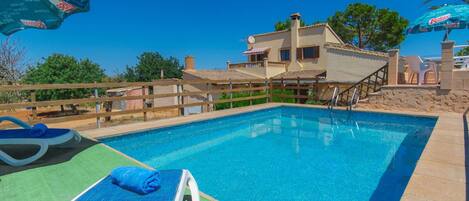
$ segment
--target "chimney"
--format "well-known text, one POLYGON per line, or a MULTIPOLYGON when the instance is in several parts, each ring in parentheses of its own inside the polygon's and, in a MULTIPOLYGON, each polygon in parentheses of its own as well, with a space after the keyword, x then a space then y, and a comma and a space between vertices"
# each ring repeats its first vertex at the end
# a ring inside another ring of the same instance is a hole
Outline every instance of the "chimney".
POLYGON ((185 57, 185 71, 195 71, 195 62, 194 57, 193 57, 189 55, 185 57))
POLYGON ((299 21, 301 17, 300 13, 292 13, 294 14, 290 14, 292 15, 290 16, 292 21, 292 29, 294 24, 293 23, 294 22, 299 22, 299 21))
POLYGON ((290 15, 291 19, 291 32, 290 30, 291 37, 290 35, 291 43, 291 49, 290 53, 291 63, 289 67, 293 70, 302 70, 302 67, 297 59, 297 49, 299 46, 299 35, 300 21, 301 15, 298 13, 294 13, 290 15))

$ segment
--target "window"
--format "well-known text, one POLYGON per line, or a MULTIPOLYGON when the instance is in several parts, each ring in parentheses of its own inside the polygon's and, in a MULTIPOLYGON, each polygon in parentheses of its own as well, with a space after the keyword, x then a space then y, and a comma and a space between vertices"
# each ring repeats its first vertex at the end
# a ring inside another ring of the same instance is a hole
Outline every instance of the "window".
POLYGON ((252 54, 254 55, 250 55, 249 58, 250 62, 257 62, 265 60, 263 59, 266 58, 266 54, 252 54))
POLYGON ((308 59, 312 59, 319 58, 319 46, 312 46, 314 47, 310 47, 298 48, 297 51, 297 59, 299 60, 308 59))
POLYGON ((256 60, 256 55, 250 55, 250 60, 249 58, 250 62, 255 62, 256 60))
POLYGON ((265 54, 258 54, 257 57, 257 61, 263 61, 265 57, 265 54))
POLYGON ((284 50, 280 50, 280 60, 283 61, 290 61, 290 49, 282 49, 284 50))

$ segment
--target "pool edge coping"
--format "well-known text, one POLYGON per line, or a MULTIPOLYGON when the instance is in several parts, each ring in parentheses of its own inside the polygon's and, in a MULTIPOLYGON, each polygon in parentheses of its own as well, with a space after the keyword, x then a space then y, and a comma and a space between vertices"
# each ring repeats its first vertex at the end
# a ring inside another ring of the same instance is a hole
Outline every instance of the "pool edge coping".
MULTIPOLYGON (((455 171, 452 169, 448 169, 448 165, 456 165, 442 159, 446 156, 450 158, 456 156, 457 165, 460 166, 461 159, 460 146, 456 149, 452 150, 438 150, 438 144, 448 143, 436 140, 434 136, 441 137, 441 136, 461 138, 464 143, 464 135, 459 136, 458 131, 464 134, 464 130, 447 128, 448 124, 458 117, 462 118, 463 114, 456 113, 403 111, 396 111, 372 109, 355 108, 354 111, 392 114, 412 116, 437 118, 436 122, 431 135, 420 157, 408 183, 402 195, 401 200, 446 200, 447 196, 446 192, 441 190, 441 179, 446 181, 445 185, 454 186, 458 186, 452 190, 452 198, 457 198, 454 200, 465 200, 466 193, 465 190, 465 176, 464 179, 464 190, 462 191, 460 182, 449 180, 442 175, 436 176, 426 170, 429 167, 423 167, 428 163, 438 163, 436 172, 455 171), (436 194, 429 192, 429 188, 441 192, 436 194), (451 132, 448 136, 444 133, 451 132)), ((288 106, 308 108, 318 108, 322 109, 327 108, 326 106, 284 103, 267 103, 258 105, 235 108, 205 113, 144 122, 114 126, 114 127, 103 128, 81 131, 81 133, 90 138, 99 140, 101 139, 120 136, 157 129, 181 125, 196 122, 209 120, 222 117, 236 115, 249 112, 254 112, 259 110, 268 109, 284 106, 288 106), (109 130, 109 133, 94 137, 91 133, 105 129, 109 130), (132 124, 135 129, 127 129, 123 132, 118 129, 122 127, 127 127, 132 124), (146 125, 146 128, 138 128, 138 125, 146 125), (156 123, 162 123, 162 125, 153 125, 156 123), (151 126, 147 125, 154 124, 151 126)), ((108 146, 106 147, 133 160, 138 161, 108 146)), ((463 121, 457 121, 456 125, 464 125, 463 121)), ((462 162, 465 163, 465 153, 462 154, 462 162)), ((347 110, 343 107, 337 107, 338 110, 347 110)))

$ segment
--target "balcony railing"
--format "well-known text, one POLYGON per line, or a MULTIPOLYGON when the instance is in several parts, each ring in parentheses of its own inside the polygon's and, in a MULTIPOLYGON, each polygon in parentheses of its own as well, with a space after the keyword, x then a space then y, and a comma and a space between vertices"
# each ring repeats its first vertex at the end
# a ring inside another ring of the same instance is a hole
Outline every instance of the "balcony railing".
POLYGON ((264 64, 264 62, 245 62, 243 63, 238 63, 228 64, 228 68, 230 69, 237 68, 250 68, 261 67, 265 67, 264 64))
POLYGON ((286 67, 286 63, 284 62, 280 62, 264 61, 261 61, 257 62, 252 62, 234 63, 229 63, 228 66, 229 69, 240 68, 251 68, 268 67, 277 67, 284 68, 286 67))

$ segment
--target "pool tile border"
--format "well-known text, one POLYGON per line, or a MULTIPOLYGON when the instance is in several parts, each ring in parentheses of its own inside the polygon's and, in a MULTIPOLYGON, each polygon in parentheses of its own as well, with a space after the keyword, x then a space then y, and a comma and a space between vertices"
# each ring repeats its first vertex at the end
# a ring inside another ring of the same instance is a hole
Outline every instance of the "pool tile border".
MULTIPOLYGON (((420 158, 401 199, 406 201, 411 200, 439 201, 448 200, 466 200, 466 168, 465 161, 467 156, 465 155, 464 126, 463 115, 459 113, 436 113, 405 111, 394 111, 356 108, 355 111, 373 112, 394 114, 398 114, 427 117, 438 117, 437 122, 430 138, 420 158)), ((259 105, 230 109, 180 117, 122 125, 111 127, 82 131, 81 134, 96 139, 111 137, 137 132, 195 122, 212 119, 220 117, 282 106, 289 106, 313 108, 326 108, 323 106, 282 103, 268 103, 259 105)), ((344 108, 339 107, 336 109, 345 110, 344 108)))

